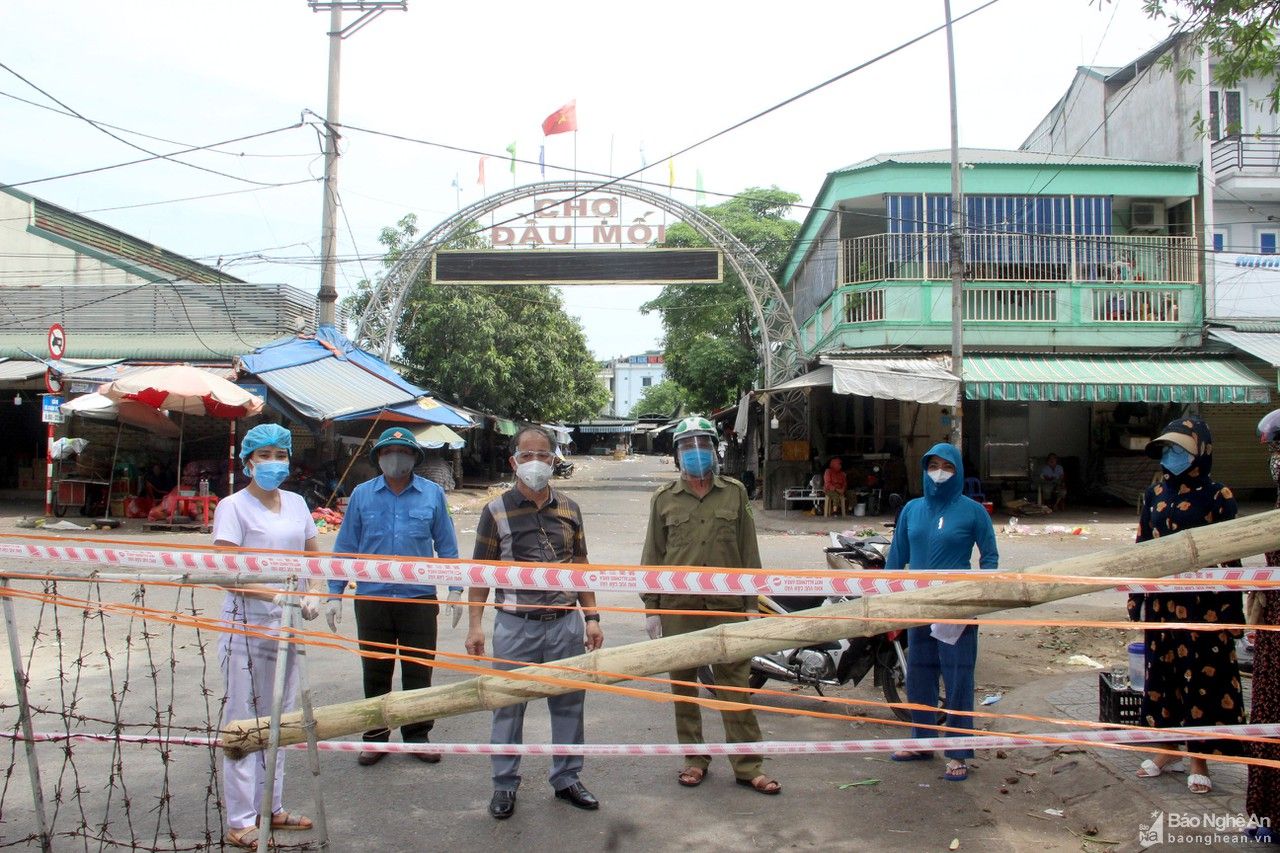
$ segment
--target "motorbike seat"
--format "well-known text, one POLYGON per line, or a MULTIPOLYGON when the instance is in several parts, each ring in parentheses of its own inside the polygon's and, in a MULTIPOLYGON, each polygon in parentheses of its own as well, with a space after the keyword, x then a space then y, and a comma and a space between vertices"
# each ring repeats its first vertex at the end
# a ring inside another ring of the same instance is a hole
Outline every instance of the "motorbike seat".
POLYGON ((826 596, 778 596, 773 600, 788 613, 815 608, 823 605, 826 600, 826 596))

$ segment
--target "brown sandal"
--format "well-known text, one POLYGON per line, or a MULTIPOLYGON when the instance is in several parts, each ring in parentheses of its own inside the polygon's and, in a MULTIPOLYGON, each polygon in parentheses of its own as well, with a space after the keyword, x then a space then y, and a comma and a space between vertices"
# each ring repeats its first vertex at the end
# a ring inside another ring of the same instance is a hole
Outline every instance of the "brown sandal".
POLYGON ((273 814, 271 820, 271 831, 303 831, 312 829, 313 823, 308 817, 300 815, 294 815, 282 810, 273 814))
POLYGON ((703 768, 689 766, 682 769, 678 776, 678 781, 680 785, 687 787, 696 787, 702 784, 705 779, 707 774, 707 770, 703 768))
POLYGON ((259 841, 259 831, 257 826, 252 825, 244 828, 228 828, 225 837, 226 843, 233 847, 248 850, 257 850, 259 841))
POLYGON ((780 794, 782 787, 780 783, 762 774, 750 780, 742 779, 736 779, 736 784, 749 787, 759 793, 769 795, 775 795, 780 794))

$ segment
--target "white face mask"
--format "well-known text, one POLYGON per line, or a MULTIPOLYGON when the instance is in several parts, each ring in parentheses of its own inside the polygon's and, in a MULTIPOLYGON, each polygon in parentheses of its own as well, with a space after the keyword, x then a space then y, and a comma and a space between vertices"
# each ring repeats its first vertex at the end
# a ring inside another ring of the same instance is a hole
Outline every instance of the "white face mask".
POLYGON ((384 475, 393 479, 403 477, 411 472, 414 466, 414 457, 409 454, 394 452, 381 454, 378 459, 379 467, 384 475))
POLYGON ((940 485, 950 479, 955 473, 941 469, 936 469, 934 470, 927 471, 927 474, 935 483, 940 485))
POLYGON ((517 464, 516 475, 528 488, 535 492, 541 492, 547 485, 553 473, 552 466, 545 462, 534 460, 517 464))

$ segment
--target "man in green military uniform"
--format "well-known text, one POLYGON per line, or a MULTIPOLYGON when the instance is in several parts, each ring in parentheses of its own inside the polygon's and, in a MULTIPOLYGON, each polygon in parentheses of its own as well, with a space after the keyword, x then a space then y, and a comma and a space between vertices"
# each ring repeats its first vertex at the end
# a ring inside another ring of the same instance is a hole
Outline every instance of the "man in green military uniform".
MULTIPOLYGON (((649 523, 641 561, 643 565, 704 566, 739 568, 761 568, 760 556, 746 491, 740 482, 716 473, 716 433, 710 421, 697 416, 683 419, 674 431, 675 456, 682 478, 659 489, 653 496, 649 523)), ((653 639, 743 621, 756 610, 756 596, 672 594, 643 594, 646 609, 694 611, 732 611, 742 616, 651 614, 646 618, 646 630, 653 639)), ((739 755, 730 757, 737 783, 765 794, 780 794, 781 785, 764 774, 761 755, 739 755)), ((722 711, 727 742, 758 742, 762 737, 753 710, 722 711)), ((701 709, 695 703, 675 701, 677 737, 681 743, 703 743, 701 709)), ((747 688, 751 664, 746 660, 713 666, 715 684, 747 688)), ((703 782, 711 758, 705 756, 689 756, 677 779, 682 786, 695 787, 703 782)), ((697 670, 671 671, 671 680, 690 684, 672 684, 672 692, 678 696, 696 697, 697 670)), ((749 702, 749 693, 722 697, 732 701, 749 702)))

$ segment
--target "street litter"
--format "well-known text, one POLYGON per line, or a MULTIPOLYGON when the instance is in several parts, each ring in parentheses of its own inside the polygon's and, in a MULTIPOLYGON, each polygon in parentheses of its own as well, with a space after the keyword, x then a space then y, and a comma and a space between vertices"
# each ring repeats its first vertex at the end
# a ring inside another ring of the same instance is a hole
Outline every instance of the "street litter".
POLYGON ((989 694, 982 700, 981 705, 986 706, 995 704, 1003 698, 1003 693, 996 693, 994 694, 989 694))
POLYGON ((89 529, 88 527, 79 525, 69 521, 63 520, 53 523, 46 523, 41 527, 46 530, 71 531, 85 531, 89 529))
POLYGON ((1098 669, 1102 669, 1103 665, 1096 661, 1086 655, 1081 654, 1077 654, 1069 657, 1066 662, 1068 665, 1085 666, 1098 669))
POLYGON ((1060 809, 1054 809, 1050 808, 1043 810, 1045 814, 1055 817, 1064 817, 1064 811, 1060 809))
POLYGON ((838 790, 844 790, 855 787, 871 786, 878 785, 881 781, 878 779, 868 779, 855 782, 837 784, 838 790))
POLYGON ((1008 523, 1002 528, 1002 532, 1008 535, 1025 535, 1029 536, 1042 535, 1066 535, 1083 536, 1088 535, 1090 531, 1085 527, 1073 527, 1066 525, 1056 524, 1035 526, 1020 524, 1017 516, 1010 518, 1008 523))

